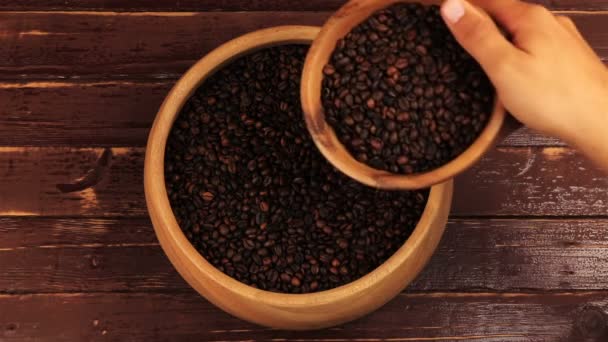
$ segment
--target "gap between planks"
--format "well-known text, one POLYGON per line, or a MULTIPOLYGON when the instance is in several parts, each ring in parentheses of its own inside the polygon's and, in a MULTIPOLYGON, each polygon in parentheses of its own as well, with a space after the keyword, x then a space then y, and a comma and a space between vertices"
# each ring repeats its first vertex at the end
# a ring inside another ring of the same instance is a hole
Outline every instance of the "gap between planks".
POLYGON ((55 244, 51 245, 29 246, 10 247, 0 248, 0 252, 6 252, 22 250, 41 249, 50 249, 87 248, 118 248, 141 247, 157 247, 161 244, 152 242, 153 243, 111 243, 107 244, 101 243, 95 243, 73 244, 55 244))
MULTIPOLYGON (((325 13, 331 13, 334 11, 329 11, 322 9, 324 10, 310 11, 298 11, 282 10, 260 11, 192 11, 180 12, 158 11, 146 11, 142 12, 132 11, 87 11, 6 11, 0 11, 3 14, 48 14, 77 15, 106 16, 134 16, 138 17, 145 16, 156 16, 179 17, 189 17, 198 15, 204 13, 215 13, 219 14, 226 13, 241 13, 245 14, 260 13, 274 13, 278 12, 287 13, 291 12, 296 13, 316 12, 325 13)), ((577 14, 588 15, 604 15, 608 14, 608 10, 552 10, 551 12, 557 15, 577 14)))
MULTIPOLYGON (((608 289, 604 290, 596 290, 590 291, 586 290, 576 291, 562 291, 556 290, 544 289, 532 292, 471 292, 455 291, 451 292, 445 291, 413 292, 407 292, 407 290, 398 294, 395 298, 406 298, 453 299, 465 298, 472 299, 515 299, 519 298, 524 299, 553 298, 557 299, 565 297, 579 297, 602 296, 608 295, 608 289)), ((187 294, 183 291, 170 290, 165 292, 151 291, 138 291, 134 292, 130 291, 93 291, 87 292, 83 291, 65 292, 34 292, 4 293, 0 292, 0 299, 19 297, 57 297, 61 298, 88 297, 103 295, 121 294, 133 296, 155 294, 153 295, 164 296, 174 294, 187 294)))
POLYGON ((5 81, 0 82, 0 89, 20 89, 47 88, 45 89, 54 88, 79 88, 84 87, 107 86, 136 86, 141 84, 152 85, 156 84, 159 85, 171 84, 175 83, 175 80, 156 80, 152 79, 136 80, 116 80, 110 79, 106 81, 101 80, 97 81, 85 80, 87 81, 80 81, 76 79, 68 82, 64 81, 29 81, 25 82, 5 81))
MULTIPOLYGON (((575 224, 587 222, 595 224, 602 223, 608 224, 608 216, 585 216, 580 218, 570 217, 506 217, 498 216, 480 217, 476 216, 468 217, 450 216, 447 226, 467 225, 467 229, 486 230, 496 229, 492 224, 502 224, 507 225, 524 221, 529 225, 525 230, 541 233, 548 226, 559 223, 568 224, 575 224), (471 226, 470 222, 477 223, 477 226, 471 226)), ((147 216, 125 218, 121 216, 113 217, 51 216, 0 216, 0 222, 9 222, 12 227, 19 225, 39 224, 44 223, 48 226, 56 225, 70 221, 77 223, 81 222, 90 226, 92 222, 99 221, 103 224, 110 224, 114 221, 120 223, 141 225, 147 233, 154 233, 152 225, 147 216)), ((149 242, 113 242, 105 243, 101 242, 63 243, 18 246, 0 247, 0 253, 5 252, 42 249, 51 250, 51 249, 114 248, 147 247, 159 247, 160 245, 155 238, 149 242)), ((509 247, 541 248, 548 246, 546 245, 515 244, 499 244, 494 246, 498 248, 509 247)), ((585 243, 576 244, 575 248, 595 248, 606 249, 608 246, 598 244, 585 243)), ((47 232, 42 230, 41 233, 52 233, 53 227, 47 232)), ((14 229, 4 230, 4 234, 9 232, 14 229)))
MULTIPOLYGON (((348 341, 357 342, 366 342, 387 341, 391 342, 410 341, 459 341, 464 340, 468 341, 473 340, 501 338, 526 337, 526 334, 491 334, 487 335, 476 335, 454 336, 428 337, 392 338, 334 338, 312 339, 289 339, 281 338, 271 339, 268 341, 279 342, 289 341, 294 342, 350 342, 348 341)), ((255 342, 258 340, 242 340, 212 340, 208 342, 255 342)))

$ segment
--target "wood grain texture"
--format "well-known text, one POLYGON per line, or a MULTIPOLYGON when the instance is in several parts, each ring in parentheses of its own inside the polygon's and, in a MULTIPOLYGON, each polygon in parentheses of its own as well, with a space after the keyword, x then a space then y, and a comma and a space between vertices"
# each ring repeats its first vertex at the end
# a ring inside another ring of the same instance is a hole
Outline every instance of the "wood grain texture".
POLYGON ((513 132, 504 139, 504 140, 497 142, 497 145, 503 147, 513 147, 520 146, 518 147, 534 146, 557 147, 566 145, 563 141, 557 138, 545 135, 532 130, 526 127, 522 127, 513 132))
MULTIPOLYGON (((1 12, 2 31, 0 38, 0 75, 4 79, 55 77, 109 77, 118 78, 131 77, 176 78, 197 60, 220 44, 243 33, 264 27, 289 24, 304 24, 317 25, 323 23, 330 13, 326 12, 174 12, 117 13, 110 12, 1 12)), ((574 12, 569 14, 598 53, 604 58, 608 58, 608 32, 605 28, 608 12, 598 12, 594 14, 574 12)))
POLYGON ((484 157, 482 161, 461 175, 457 175, 452 213, 459 215, 527 215, 532 216, 553 215, 557 216, 580 215, 599 215, 604 216, 608 214, 608 179, 603 170, 599 169, 584 157, 572 149, 561 147, 550 147, 546 148, 498 148, 484 157))
POLYGON ((4 83, 0 86, 0 146, 43 146, 56 145, 105 146, 145 146, 148 133, 160 104, 175 81, 145 82, 119 81, 107 81, 105 82, 50 82, 4 83))
MULTIPOLYGON (((77 81, 13 82, 0 83, 0 146, 85 146, 89 147, 134 146, 142 147, 146 145, 149 130, 161 103, 174 83, 174 80, 152 81, 137 81, 116 80, 95 82, 77 81)), ((502 146, 564 146, 562 142, 557 139, 541 135, 523 127, 512 134, 505 140, 498 144, 502 146)))
MULTIPOLYGON (((572 149, 561 147, 539 148, 535 147, 513 148, 499 148, 491 152, 470 170, 457 177, 452 212, 455 216, 581 216, 587 215, 608 216, 608 178, 590 162, 572 149)), ((71 193, 61 193, 55 185, 62 183, 68 183, 85 175, 96 163, 103 150, 98 148, 72 148, 6 147, 0 149, 0 216, 42 215, 47 216, 146 216, 146 211, 143 190, 143 148, 114 148, 111 163, 101 182, 95 186, 84 191, 71 193)))
POLYGON ((51 218, 29 217, 0 217, 0 249, 5 251, 13 249, 44 248, 50 249, 66 247, 100 247, 146 245, 158 245, 149 218, 51 218))
POLYGON ((608 307, 608 294, 604 292, 585 292, 579 293, 527 294, 472 294, 454 293, 402 294, 378 311, 362 319, 336 328, 305 332, 266 329, 233 318, 201 299, 195 293, 173 294, 72 294, 8 295, 0 296, 0 308, 11 315, 0 315, 0 339, 9 342, 16 341, 25 342, 45 340, 62 341, 252 341, 280 341, 293 340, 305 342, 322 341, 350 341, 367 342, 383 340, 390 341, 464 341, 499 342, 548 341, 571 342, 603 342, 608 337, 605 316, 599 311, 608 307), (592 321, 597 324, 592 328, 583 329, 592 321))
MULTIPOLYGON (((0 6, 0 10, 102 10, 125 11, 247 11, 274 11, 278 10, 301 11, 317 11, 334 10, 346 2, 345 0, 252 0, 248 1, 238 0, 158 0, 151 1, 139 0, 123 1, 119 0, 5 0, 0 6)), ((604 10, 608 9, 608 1, 604 0, 587 1, 583 0, 537 0, 532 2, 542 4, 556 10, 604 10)))
POLYGON ((102 155, 103 149, 84 148, 80 149, 62 148, 10 148, 0 148, 0 216, 62 215, 66 216, 144 216, 146 212, 143 194, 143 149, 132 149, 118 148, 112 149, 112 157, 109 165, 100 182, 93 187, 79 192, 63 193, 57 188, 57 184, 70 183, 84 176, 97 164, 97 159, 102 155))
POLYGON ((164 291, 177 289, 186 291, 190 289, 171 266, 159 246, 151 242, 152 248, 140 242, 132 245, 122 243, 115 247, 75 247, 47 246, 40 248, 6 249, 0 250, 0 269, 3 275, 0 284, 3 293, 87 292, 164 291))
POLYGON ((478 219, 451 219, 438 249, 426 268, 409 288, 418 291, 434 290, 447 291, 456 291, 461 288, 470 291, 518 291, 552 289, 557 290, 605 289, 608 275, 608 220, 604 219, 553 220, 533 219, 484 220, 478 219))
POLYGON ((0 70, 4 78, 22 78, 28 75, 101 75, 116 78, 146 75, 155 78, 175 78, 208 52, 228 40, 257 29, 280 25, 319 25, 326 19, 329 13, 299 12, 254 12, 250 13, 170 12, 120 13, 108 12, 1 12, 0 17, 4 29, 0 37, 0 70))
MULTIPOLYGON (((506 291, 511 292, 553 290, 569 291, 592 290, 604 290, 608 272, 608 219, 530 220, 494 219, 451 219, 442 241, 427 267, 409 287, 407 291, 506 291)), ((3 237, 0 246, 0 293, 101 292, 189 292, 190 288, 175 271, 158 245, 151 225, 147 219, 72 219, 2 218, 0 222, 0 232, 3 237)))

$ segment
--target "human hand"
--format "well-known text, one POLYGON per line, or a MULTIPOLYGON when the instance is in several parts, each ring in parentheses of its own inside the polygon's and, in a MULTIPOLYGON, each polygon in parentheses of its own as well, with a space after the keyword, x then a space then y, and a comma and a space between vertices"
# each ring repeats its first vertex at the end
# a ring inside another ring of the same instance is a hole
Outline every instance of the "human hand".
POLYGON ((608 168, 608 139, 605 132, 608 128, 608 71, 594 52, 585 41, 570 18, 554 15, 542 6, 530 4, 517 0, 472 0, 474 4, 461 0, 446 0, 441 7, 442 16, 457 40, 481 65, 496 88, 499 97, 508 111, 529 127, 561 138, 579 147, 591 157, 608 168), (511 42, 504 37, 491 17, 511 36, 511 42))

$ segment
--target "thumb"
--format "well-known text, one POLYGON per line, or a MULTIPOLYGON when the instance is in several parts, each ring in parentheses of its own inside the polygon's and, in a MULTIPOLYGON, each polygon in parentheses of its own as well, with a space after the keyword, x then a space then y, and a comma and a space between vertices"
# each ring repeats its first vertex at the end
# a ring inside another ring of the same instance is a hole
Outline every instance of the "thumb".
POLYGON ((504 62, 515 55, 518 51, 502 34, 488 14, 465 0, 445 0, 441 7, 441 15, 458 42, 466 50, 476 59, 488 75, 492 78, 498 76, 505 64, 504 62))

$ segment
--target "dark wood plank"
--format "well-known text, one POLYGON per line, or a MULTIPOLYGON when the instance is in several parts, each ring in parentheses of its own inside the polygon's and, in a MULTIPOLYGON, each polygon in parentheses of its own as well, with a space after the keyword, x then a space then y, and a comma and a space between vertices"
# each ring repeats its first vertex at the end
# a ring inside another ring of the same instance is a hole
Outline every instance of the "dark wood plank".
POLYGON ((532 216, 553 215, 557 216, 580 215, 600 215, 604 216, 608 214, 608 178, 605 173, 573 149, 561 147, 548 147, 546 148, 498 148, 491 152, 469 170, 456 178, 452 213, 459 215, 528 215, 532 216))
POLYGON ((85 176, 88 172, 97 167, 97 159, 102 155, 103 149, 84 148, 80 149, 62 148, 40 148, 0 147, 0 216, 58 216, 146 216, 145 200, 143 194, 143 163, 144 149, 113 148, 109 166, 101 170, 100 178, 93 182, 94 187, 76 192, 62 193, 56 185, 71 183, 85 176))
POLYGON ((608 219, 565 220, 525 219, 492 220, 470 219, 451 219, 438 249, 426 268, 410 287, 411 290, 422 291, 430 290, 449 291, 467 290, 512 291, 541 290, 546 289, 559 290, 605 289, 608 276, 608 219))
POLYGON ((200 12, 153 12, 129 13, 99 12, 0 12, 0 20, 3 24, 3 33, 0 37, 0 69, 3 78, 22 78, 31 75, 98 75, 117 77, 145 75, 157 78, 176 77, 212 49, 237 36, 257 29, 280 25, 317 25, 323 23, 329 13, 299 12, 228 12, 224 13, 200 12))
POLYGON ((69 218, 11 217, 0 217, 0 250, 7 251, 13 249, 42 248, 97 247, 111 247, 141 245, 156 245, 157 241, 150 222, 148 218, 123 218, 119 219, 109 218, 69 218))
POLYGON ((40 10, 46 11, 65 10, 73 10, 132 11, 324 11, 335 10, 345 3, 345 0, 293 0, 289 1, 281 0, 169 0, 156 0, 152 1, 140 0, 132 0, 127 2, 119 0, 74 0, 70 1, 60 0, 9 0, 0 4, 0 10, 21 10, 25 11, 40 10))
POLYGON ((604 62, 608 61, 608 46, 606 42, 608 39, 608 33, 605 29, 608 18, 608 12, 605 11, 592 13, 581 11, 579 12, 574 11, 570 12, 559 13, 569 17, 573 20, 577 27, 591 47, 593 47, 596 52, 604 62))
POLYGON ((0 146, 43 146, 56 145, 103 146, 145 146, 148 133, 160 104, 175 81, 145 82, 121 81, 107 81, 105 82, 51 82, 5 83, 0 86, 0 146))
MULTIPOLYGON (((124 11, 246 11, 275 11, 279 10, 300 11, 319 11, 334 10, 346 2, 345 0, 293 0, 289 1, 281 0, 172 0, 157 0, 153 1, 139 0, 123 1, 117 0, 6 0, 0 6, 0 10, 101 10, 124 11)), ((537 0, 532 2, 539 3, 556 10, 572 9, 579 10, 608 10, 608 1, 604 0, 587 1, 579 0, 537 0)))
MULTIPOLYGON (((190 291, 188 286, 171 266, 157 243, 138 243, 128 244, 122 243, 114 247, 80 247, 44 246, 40 248, 10 248, 0 249, 0 269, 3 275, 0 281, 1 293, 8 293, 87 292, 140 291, 152 292, 156 291, 179 290, 190 291)), ((151 231, 148 237, 143 239, 155 238, 151 231)))
MULTIPOLYGON (((585 219, 549 220, 451 219, 437 252, 420 276, 409 286, 408 291, 503 291, 515 292, 548 289, 565 291, 576 290, 605 290, 608 270, 608 219, 594 220, 585 219)), ((83 292, 145 292, 189 291, 189 287, 176 272, 158 245, 151 225, 147 219, 63 219, 5 218, 0 220, 0 232, 3 238, 0 242, 0 293, 83 292)))
MULTIPOLYGON (((461 216, 583 216, 587 215, 608 216, 608 177, 582 156, 571 149, 562 147, 533 148, 515 148, 498 148, 490 153, 470 170, 457 177, 452 215, 461 216)), ((90 183, 95 186, 80 192, 63 193, 57 188, 58 184, 69 183, 81 178, 97 165, 96 161, 101 155, 104 149, 88 148, 67 148, 5 147, 0 149, 0 216, 42 215, 47 216, 146 216, 146 211, 143 190, 143 162, 144 150, 140 148, 114 148, 111 164, 100 168, 100 179, 95 179, 90 183)))
MULTIPOLYGON (((322 24, 329 12, 177 12, 171 13, 157 12, 125 13, 103 12, 2 12, 0 16, 4 28, 0 37, 0 73, 3 78, 60 77, 80 76, 95 77, 177 77, 197 60, 221 43, 241 34, 260 28, 288 24, 322 24)), ((608 58, 608 32, 604 30, 608 12, 599 12, 592 14, 581 12, 569 13, 591 44, 603 58, 608 58)))
POLYGON ((551 147, 566 146, 566 144, 561 140, 557 138, 540 133, 526 127, 523 127, 518 129, 506 137, 504 140, 497 142, 497 145, 501 147, 519 147, 536 146, 551 147))
MULTIPOLYGON (((145 146, 152 122, 161 103, 174 82, 173 80, 159 81, 116 81, 89 82, 75 81, 20 82, 0 84, 0 146, 101 146, 105 147, 118 146, 145 146)), ((564 144, 557 139, 541 135, 524 128, 516 131, 499 144, 503 146, 559 146, 564 144)))
POLYGON ((381 309, 362 319, 336 328, 309 332, 272 330, 247 323, 225 314, 193 293, 181 294, 56 294, 50 295, 0 296, 0 307, 9 314, 0 316, 1 337, 6 341, 32 342, 41 340, 74 341, 250 341, 351 341, 446 341, 521 342, 525 341, 600 342, 607 339, 605 314, 601 311, 608 306, 608 295, 605 291, 579 293, 531 294, 473 294, 451 293, 411 294, 400 295, 381 309))

